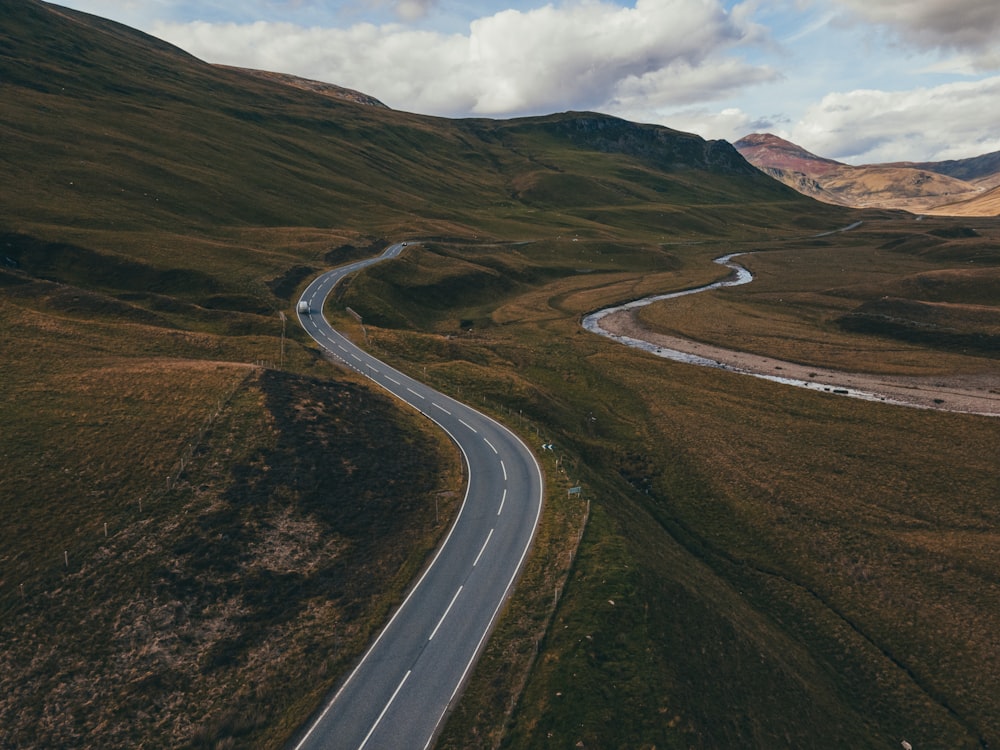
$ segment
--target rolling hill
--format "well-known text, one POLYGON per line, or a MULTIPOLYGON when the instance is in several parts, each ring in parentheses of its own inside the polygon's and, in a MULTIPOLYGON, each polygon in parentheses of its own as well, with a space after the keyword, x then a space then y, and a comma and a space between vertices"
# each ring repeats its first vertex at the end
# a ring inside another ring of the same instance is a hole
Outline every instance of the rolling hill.
POLYGON ((899 745, 981 748, 1000 740, 997 676, 996 420, 853 403, 656 360, 584 332, 578 320, 603 304, 714 281, 719 254, 745 252, 760 281, 731 296, 702 296, 670 316, 681 331, 795 357, 937 377, 995 372, 994 325, 1000 227, 990 223, 855 210, 814 201, 764 175, 726 143, 588 112, 506 120, 432 118, 391 110, 365 95, 286 76, 209 65, 159 40, 102 19, 33 0, 0 0, 0 384, 0 504, 6 521, 0 563, 0 745, 24 748, 70 746, 278 747, 287 741, 350 667, 440 537, 462 491, 461 460, 447 439, 326 359, 283 317, 307 279, 330 265, 375 253, 389 241, 413 239, 402 257, 352 278, 325 312, 376 354, 508 423, 541 451, 548 491, 541 529, 521 583, 438 743, 439 747, 886 747, 899 745))
POLYGON ((968 159, 931 163, 895 163, 854 166, 817 156, 796 145, 770 134, 750 134, 733 144, 746 159, 766 173, 804 194, 828 203, 860 208, 869 207, 892 208, 939 215, 997 216, 996 197, 989 194, 1000 182, 1000 154, 994 153, 968 159))
POLYGON ((1000 185, 985 190, 970 197, 962 198, 953 202, 941 204, 928 209, 927 213, 939 215, 972 217, 979 216, 1000 216, 1000 185))

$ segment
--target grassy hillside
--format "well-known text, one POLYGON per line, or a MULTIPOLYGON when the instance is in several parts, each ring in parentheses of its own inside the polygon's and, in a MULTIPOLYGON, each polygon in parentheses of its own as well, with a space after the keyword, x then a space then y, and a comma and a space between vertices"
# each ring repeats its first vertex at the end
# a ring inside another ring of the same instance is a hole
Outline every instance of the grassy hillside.
POLYGON ((0 0, 0 156, 9 179, 0 184, 0 317, 2 409, 0 504, 9 518, 0 559, 4 692, 0 744, 31 748, 72 744, 274 747, 303 721, 357 653, 441 532, 430 506, 462 491, 454 453, 440 436, 326 361, 279 317, 309 277, 327 265, 375 252, 391 239, 423 238, 400 259, 352 279, 328 312, 353 326, 345 306, 361 313, 374 352, 502 418, 532 441, 556 444, 544 456, 550 495, 539 541, 523 582, 441 740, 442 747, 875 747, 984 747, 1000 739, 996 530, 998 421, 854 403, 656 360, 582 331, 578 318, 603 304, 708 282, 721 273, 710 258, 735 250, 770 250, 755 257, 758 283, 698 300, 677 330, 822 360, 852 350, 890 370, 914 361, 939 374, 993 367, 995 351, 850 325, 845 319, 882 320, 884 296, 917 327, 947 309, 949 328, 980 335, 995 309, 997 227, 870 212, 862 234, 812 236, 856 221, 855 213, 809 201, 749 167, 726 144, 583 112, 507 121, 433 119, 342 100, 280 80, 212 66, 118 25, 26 0, 0 0), (390 443, 396 458, 390 467, 376 456, 390 443))
MULTIPOLYGON (((903 738, 933 746, 978 747, 996 736, 993 626, 1000 610, 993 594, 997 480, 992 457, 1000 435, 997 420, 861 404, 658 360, 580 331, 579 315, 610 300, 691 286, 721 272, 706 262, 696 273, 694 259, 737 249, 770 250, 750 258, 759 282, 736 290, 663 303, 659 309, 675 330, 769 353, 844 366, 934 375, 995 372, 995 351, 978 351, 843 331, 836 318, 862 299, 879 299, 889 290, 912 295, 920 280, 955 279, 935 294, 959 305, 981 302, 997 278, 997 261, 972 249, 958 261, 959 239, 922 256, 879 249, 919 225, 872 213, 872 229, 833 238, 690 244, 657 248, 564 241, 502 248, 429 246, 411 256, 405 271, 381 267, 353 285, 342 303, 366 312, 378 297, 413 308, 422 297, 427 314, 423 332, 368 329, 374 350, 424 368, 434 382, 548 426, 571 476, 584 483, 595 505, 573 572, 517 710, 507 725, 507 746, 704 747, 754 746, 879 747, 903 738), (533 257, 540 266, 566 253, 579 259, 578 273, 508 292, 490 314, 464 300, 448 317, 433 312, 444 258, 461 257, 447 268, 469 280, 533 257), (940 270, 974 256, 984 265, 976 271, 940 270), (630 270, 587 267, 584 263, 626 262, 630 270)), ((469 696, 490 691, 485 679, 471 688, 443 746, 468 747, 469 722, 488 736, 490 707, 469 696)))
POLYGON ((951 216, 1000 216, 1000 187, 991 187, 978 195, 967 199, 935 208, 932 213, 951 216))

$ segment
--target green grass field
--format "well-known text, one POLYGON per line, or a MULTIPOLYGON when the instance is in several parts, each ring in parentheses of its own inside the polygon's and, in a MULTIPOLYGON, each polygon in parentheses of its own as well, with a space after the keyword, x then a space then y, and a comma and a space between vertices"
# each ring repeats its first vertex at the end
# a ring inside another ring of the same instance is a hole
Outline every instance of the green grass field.
POLYGON ((275 747, 287 739, 342 676, 438 540, 462 483, 459 460, 443 435, 324 359, 289 320, 297 293, 322 268, 375 253, 391 240, 415 240, 399 260, 371 268, 338 291, 327 312, 379 356, 504 420, 543 452, 548 493, 542 527, 524 577, 441 739, 440 747, 779 748, 985 747, 999 742, 998 420, 856 402, 660 360, 583 331, 580 317, 606 304, 708 283, 724 273, 712 258, 741 250, 758 278, 747 286, 651 306, 642 315, 655 328, 786 359, 875 372, 934 375, 996 372, 1000 225, 993 219, 925 219, 889 212, 852 212, 806 200, 696 137, 580 112, 502 122, 441 120, 357 105, 206 64, 116 25, 24 0, 1 0, 0 122, 5 179, 0 186, 0 503, 6 519, 0 554, 0 744, 19 747, 93 746, 275 747), (862 219, 855 231, 816 237, 862 219), (392 445, 392 467, 375 457, 392 445))

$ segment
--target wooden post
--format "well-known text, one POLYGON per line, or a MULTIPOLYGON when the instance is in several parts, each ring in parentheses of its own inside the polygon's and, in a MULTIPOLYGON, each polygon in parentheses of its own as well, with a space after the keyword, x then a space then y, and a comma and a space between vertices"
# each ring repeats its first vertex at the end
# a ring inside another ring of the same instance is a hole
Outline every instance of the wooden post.
POLYGON ((283 368, 285 343, 285 331, 286 317, 283 311, 279 311, 279 316, 282 324, 281 335, 280 356, 279 360, 281 368, 283 368))

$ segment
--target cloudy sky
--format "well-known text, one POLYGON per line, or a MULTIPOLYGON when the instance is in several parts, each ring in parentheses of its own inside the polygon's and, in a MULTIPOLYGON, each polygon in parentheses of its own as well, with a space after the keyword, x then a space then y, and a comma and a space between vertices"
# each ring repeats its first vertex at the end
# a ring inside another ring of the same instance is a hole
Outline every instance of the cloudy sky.
POLYGON ((774 132, 818 154, 855 164, 905 160, 920 161, 969 157, 1000 150, 1000 2, 996 0, 553 0, 248 0, 56 0, 61 4, 122 22, 173 43, 206 61, 290 73, 363 91, 400 110, 450 117, 482 116, 498 118, 572 110, 597 111, 732 141, 751 132, 774 132))

